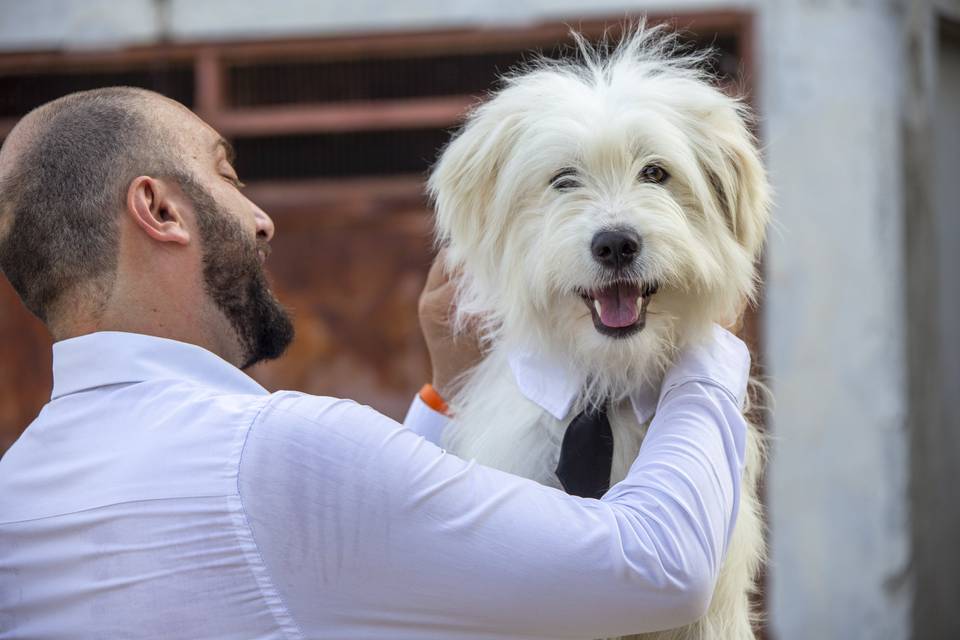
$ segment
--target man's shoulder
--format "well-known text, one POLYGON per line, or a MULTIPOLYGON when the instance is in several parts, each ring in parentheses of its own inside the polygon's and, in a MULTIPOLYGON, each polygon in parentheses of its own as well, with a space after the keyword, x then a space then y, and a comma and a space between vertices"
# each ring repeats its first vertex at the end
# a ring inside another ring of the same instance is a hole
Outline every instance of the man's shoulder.
POLYGON ((319 396, 301 392, 284 390, 272 393, 264 404, 252 426, 250 437, 257 438, 262 436, 271 438, 274 445, 280 445, 284 441, 317 443, 326 436, 342 432, 352 434, 352 437, 362 438, 364 433, 373 432, 378 433, 400 427, 398 423, 368 406, 360 404, 353 400, 327 396, 319 396))
POLYGON ((326 455, 345 447, 363 446, 367 443, 380 440, 388 434, 402 427, 397 422, 367 406, 348 399, 325 396, 318 396, 295 391, 279 391, 270 395, 253 424, 247 437, 246 449, 257 449, 259 453, 271 457, 286 457, 292 452, 298 452, 300 456, 326 455))
POLYGON ((289 390, 281 390, 270 394, 264 406, 262 418, 268 420, 302 421, 321 425, 332 424, 346 416, 364 410, 363 406, 352 400, 328 396, 313 395, 304 392, 289 390))
POLYGON ((123 503, 231 495, 236 493, 236 474, 241 451, 250 430, 273 397, 266 394, 231 393, 183 381, 164 380, 104 387, 56 398, 49 403, 0 460, 0 522, 56 516, 123 503))
POLYGON ((266 512, 272 513, 282 505, 342 482, 341 474, 347 467, 355 469, 363 466, 363 460, 373 456, 382 442, 398 429, 404 429, 399 424, 368 407, 351 400, 290 391, 272 393, 246 436, 238 469, 238 489, 245 506, 261 516, 266 512))

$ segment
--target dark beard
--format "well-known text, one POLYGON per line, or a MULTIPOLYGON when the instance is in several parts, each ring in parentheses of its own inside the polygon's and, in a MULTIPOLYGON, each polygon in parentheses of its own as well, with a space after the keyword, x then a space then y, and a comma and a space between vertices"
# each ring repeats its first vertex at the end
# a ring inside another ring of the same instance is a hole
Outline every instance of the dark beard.
POLYGON ((178 181, 195 208, 203 252, 203 273, 206 292, 231 323, 241 344, 244 360, 241 368, 245 369, 259 362, 279 357, 294 339, 294 329, 290 316, 271 292, 257 249, 270 253, 266 241, 249 238, 239 223, 217 203, 206 189, 191 177, 178 174, 178 181))

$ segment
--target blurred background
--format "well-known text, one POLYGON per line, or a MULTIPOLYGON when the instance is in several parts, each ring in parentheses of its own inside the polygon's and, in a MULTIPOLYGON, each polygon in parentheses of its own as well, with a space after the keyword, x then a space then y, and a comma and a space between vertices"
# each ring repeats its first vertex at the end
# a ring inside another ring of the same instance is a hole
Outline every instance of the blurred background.
MULTIPOLYGON (((431 258, 430 211, 423 194, 425 172, 469 106, 495 85, 496 76, 535 51, 550 53, 570 44, 570 26, 593 38, 628 18, 671 23, 694 45, 716 49, 715 70, 725 90, 745 95, 760 114, 759 134, 776 193, 775 223, 765 256, 765 296, 744 330, 776 399, 765 421, 774 443, 766 483, 771 552, 763 598, 765 636, 785 639, 960 638, 960 498, 954 488, 960 455, 960 260, 960 0, 407 0, 303 1, 173 0, 0 0, 0 140, 28 110, 71 91, 121 84, 150 88, 186 104, 233 142, 248 195, 274 217, 278 231, 269 265, 279 298, 295 311, 297 339, 284 359, 257 367, 253 375, 266 386, 356 398, 400 420, 413 394, 430 373, 416 318, 416 300, 431 258)), ((50 340, 42 326, 24 310, 4 279, 0 279, 0 453, 13 442, 50 396, 50 340)))

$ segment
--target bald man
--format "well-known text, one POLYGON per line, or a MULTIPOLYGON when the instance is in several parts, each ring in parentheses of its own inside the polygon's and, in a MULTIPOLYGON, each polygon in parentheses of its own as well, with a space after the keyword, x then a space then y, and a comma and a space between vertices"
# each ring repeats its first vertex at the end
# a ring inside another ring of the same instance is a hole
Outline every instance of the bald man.
MULTIPOLYGON (((598 500, 580 498, 453 457, 437 446, 448 419, 416 398, 404 426, 354 402, 293 392, 269 393, 242 371, 251 364, 281 355, 293 336, 291 319, 269 290, 263 267, 275 229, 270 218, 242 194, 229 143, 180 104, 141 89, 113 88, 68 95, 23 117, 0 150, 0 267, 28 309, 45 323, 54 339, 52 399, 0 462, 0 638, 590 638, 677 627, 699 618, 709 603, 737 508, 745 428, 740 412, 750 361, 743 343, 718 328, 714 342, 686 353, 665 379, 655 420, 628 477, 598 500)), ((451 339, 447 320, 453 286, 435 266, 421 300, 421 321, 434 369, 433 385, 441 396, 479 354, 474 338, 451 339)))

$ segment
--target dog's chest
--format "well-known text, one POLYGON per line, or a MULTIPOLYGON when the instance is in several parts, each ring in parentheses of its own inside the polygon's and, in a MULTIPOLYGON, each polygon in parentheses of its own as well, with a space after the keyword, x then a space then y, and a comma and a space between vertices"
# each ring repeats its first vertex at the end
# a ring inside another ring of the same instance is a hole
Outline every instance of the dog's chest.
MULTIPOLYGON (((543 484, 561 488, 555 473, 564 433, 575 414, 572 410, 563 420, 558 420, 546 410, 524 396, 518 387, 509 369, 496 371, 492 368, 478 371, 462 393, 460 405, 455 407, 455 420, 445 435, 443 444, 451 452, 466 459, 473 459, 482 464, 535 480, 543 484)), ((629 398, 608 406, 607 413, 614 439, 614 448, 611 472, 611 484, 623 480, 638 453, 649 423, 639 423, 629 398)))

